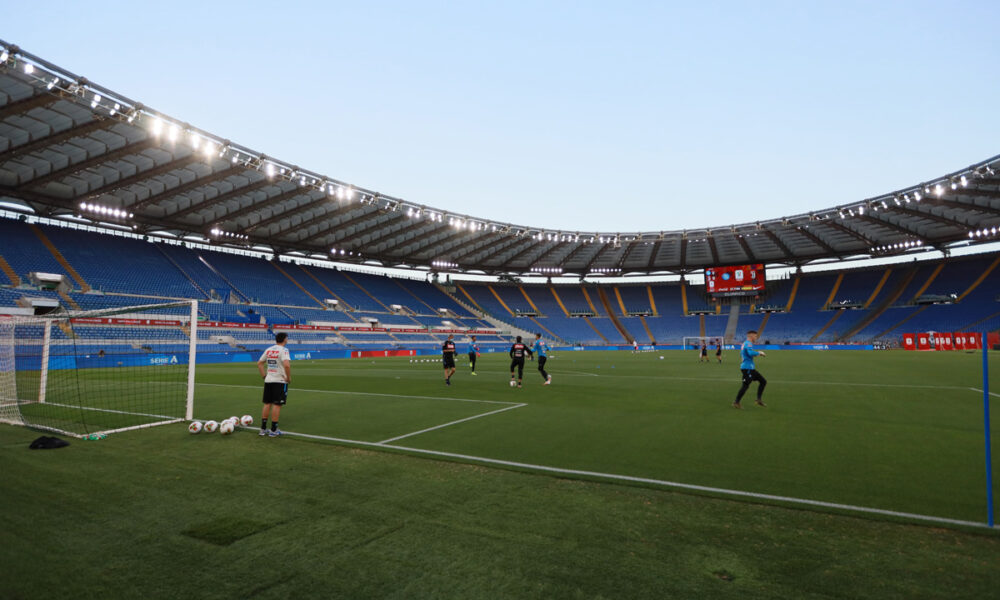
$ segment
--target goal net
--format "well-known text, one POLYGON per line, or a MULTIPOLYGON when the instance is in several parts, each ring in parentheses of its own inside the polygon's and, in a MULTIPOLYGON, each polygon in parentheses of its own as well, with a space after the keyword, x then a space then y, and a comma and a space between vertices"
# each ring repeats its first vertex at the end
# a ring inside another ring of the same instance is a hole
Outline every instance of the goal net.
POLYGON ((716 336, 685 336, 682 341, 684 349, 700 349, 703 343, 709 349, 714 350, 716 344, 723 344, 725 343, 723 334, 716 336))
POLYGON ((197 301, 186 301, 83 311, 62 312, 41 316, 0 316, 0 422, 23 425, 77 437, 111 433, 181 421, 192 417, 197 329, 197 301))

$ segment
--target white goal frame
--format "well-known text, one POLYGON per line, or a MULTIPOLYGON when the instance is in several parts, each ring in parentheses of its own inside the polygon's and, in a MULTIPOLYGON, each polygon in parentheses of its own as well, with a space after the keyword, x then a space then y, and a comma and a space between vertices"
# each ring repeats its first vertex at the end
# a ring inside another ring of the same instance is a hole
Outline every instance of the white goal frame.
POLYGON ((198 333, 198 300, 184 300, 179 301, 82 311, 64 311, 50 315, 32 316, 10 315, 0 315, 0 423, 26 426, 50 431, 71 437, 84 438, 94 435, 103 435, 193 420, 198 333), (189 329, 188 357, 184 417, 179 417, 96 408, 80 407, 84 410, 116 412, 160 419, 153 422, 84 433, 79 433, 43 424, 26 422, 19 409, 21 405, 33 403, 46 404, 52 341, 52 325, 54 321, 110 315, 126 317, 152 310, 189 305, 190 312, 186 323, 189 329), (14 334, 17 325, 26 326, 39 325, 43 328, 38 379, 39 387, 37 397, 21 398, 17 391, 16 341, 14 334))

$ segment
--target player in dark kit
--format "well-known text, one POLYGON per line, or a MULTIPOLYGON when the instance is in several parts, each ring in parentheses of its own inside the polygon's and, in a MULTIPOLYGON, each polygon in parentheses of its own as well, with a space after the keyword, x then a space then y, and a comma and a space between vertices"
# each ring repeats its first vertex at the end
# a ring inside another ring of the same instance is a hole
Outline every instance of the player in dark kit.
POLYGON ((708 361, 707 352, 707 346, 705 341, 703 340, 701 344, 699 356, 699 362, 704 362, 708 361))
POLYGON ((716 350, 715 355, 719 364, 723 363, 722 362, 722 349, 721 340, 716 340, 716 350))
POLYGON ((515 380, 515 368, 517 372, 517 387, 522 388, 523 369, 525 362, 525 355, 532 357, 532 352, 528 346, 522 342, 521 336, 517 336, 516 341, 510 349, 509 354, 512 360, 511 365, 511 381, 515 380))
POLYGON ((451 333, 444 343, 442 349, 442 358, 446 385, 450 385, 450 377, 456 372, 455 361, 455 354, 456 346, 451 333))
POLYGON ((750 330, 747 334, 747 341, 744 342, 741 348, 741 355, 742 361, 740 366, 742 375, 742 385, 732 406, 737 409, 741 408, 741 399, 753 381, 758 381, 757 395, 756 404, 762 407, 766 406, 762 399, 762 395, 764 391, 767 381, 755 368, 754 357, 767 355, 762 351, 753 350, 753 343, 757 341, 758 337, 758 332, 754 330, 750 330))

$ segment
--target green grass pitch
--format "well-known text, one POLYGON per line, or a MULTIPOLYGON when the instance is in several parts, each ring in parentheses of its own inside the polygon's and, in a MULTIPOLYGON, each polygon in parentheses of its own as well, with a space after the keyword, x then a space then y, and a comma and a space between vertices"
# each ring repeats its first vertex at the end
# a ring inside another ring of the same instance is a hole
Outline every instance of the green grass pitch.
MULTIPOLYGON (((981 524, 986 517, 981 358, 978 354, 773 351, 757 365, 769 381, 764 408, 753 406, 753 387, 739 411, 730 407, 740 379, 733 351, 723 364, 699 364, 695 352, 667 351, 634 355, 630 352, 560 352, 546 364, 554 383, 548 387, 528 361, 522 390, 509 388, 506 357, 484 354, 474 377, 463 360, 451 386, 444 385, 439 363, 398 358, 294 362, 289 402, 282 413, 281 429, 301 435, 269 440, 245 431, 232 436, 189 434, 181 424, 115 435, 101 442, 76 442, 67 449, 37 453, 24 448, 37 433, 22 428, 0 427, 5 477, 0 499, 15 511, 2 535, 8 563, 19 575, 6 596, 30 598, 57 589, 73 589, 76 596, 128 596, 128 589, 153 597, 284 597, 293 593, 326 597, 525 597, 550 598, 716 597, 984 597, 1000 584, 1000 539, 990 530, 888 515, 898 512, 981 524), (47 575, 52 560, 73 574, 72 587, 57 587, 47 575), (800 500, 884 511, 860 512, 800 500), (700 488, 678 490, 671 482, 700 488)), ((195 417, 216 420, 249 412, 259 420, 260 383, 253 364, 199 365, 195 417)), ((991 363, 993 392, 1000 392, 1000 359, 991 363)))

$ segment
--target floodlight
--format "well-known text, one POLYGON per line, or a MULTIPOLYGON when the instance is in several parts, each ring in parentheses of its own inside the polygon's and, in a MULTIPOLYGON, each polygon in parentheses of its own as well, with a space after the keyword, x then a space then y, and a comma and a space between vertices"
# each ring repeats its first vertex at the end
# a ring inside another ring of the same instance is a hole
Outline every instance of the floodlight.
MULTIPOLYGON (((57 77, 47 84, 46 88, 49 90, 53 89, 60 82, 60 78, 57 77)), ((4 60, 0 60, 1 63, 4 60)))
POLYGON ((29 63, 25 63, 24 68, 24 72, 29 75, 33 73, 34 69, 33 65, 29 63))
POLYGON ((91 103, 91 108, 96 108, 100 103, 102 99, 102 96, 98 94, 95 94, 91 103))
POLYGON ((3 49, 0 53, 0 62, 6 62, 10 55, 7 49, 3 49))

